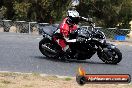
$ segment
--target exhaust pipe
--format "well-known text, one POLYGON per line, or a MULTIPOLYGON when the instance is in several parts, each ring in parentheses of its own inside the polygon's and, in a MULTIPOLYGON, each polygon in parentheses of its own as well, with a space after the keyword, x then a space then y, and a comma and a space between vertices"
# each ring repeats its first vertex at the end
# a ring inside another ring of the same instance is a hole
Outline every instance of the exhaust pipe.
POLYGON ((42 45, 42 48, 52 53, 57 53, 55 52, 57 51, 53 50, 45 45, 42 45))

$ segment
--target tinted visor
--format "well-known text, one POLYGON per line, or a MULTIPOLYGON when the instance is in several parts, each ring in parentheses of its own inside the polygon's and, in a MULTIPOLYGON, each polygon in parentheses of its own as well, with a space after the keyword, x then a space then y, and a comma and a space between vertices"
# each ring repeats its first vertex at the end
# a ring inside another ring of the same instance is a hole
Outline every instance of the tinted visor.
POLYGON ((79 20, 79 17, 73 17, 72 19, 73 23, 78 24, 79 20))

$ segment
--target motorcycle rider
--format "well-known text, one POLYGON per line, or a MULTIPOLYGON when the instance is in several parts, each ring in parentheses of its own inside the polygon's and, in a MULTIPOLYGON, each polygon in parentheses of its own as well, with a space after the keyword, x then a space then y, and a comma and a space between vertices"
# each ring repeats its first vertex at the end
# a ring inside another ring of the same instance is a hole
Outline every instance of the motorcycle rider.
POLYGON ((80 20, 81 21, 82 19, 82 21, 86 21, 90 23, 91 22, 93 21, 91 19, 79 16, 79 13, 74 9, 76 8, 72 8, 68 10, 67 13, 67 17, 63 19, 62 23, 60 25, 60 30, 59 30, 62 35, 63 35, 64 39, 59 39, 59 44, 64 52, 67 54, 69 54, 71 51, 71 49, 70 49, 68 44, 66 43, 75 42, 76 42, 76 39, 72 39, 72 40, 69 39, 69 35, 70 33, 78 28, 78 24, 80 20))

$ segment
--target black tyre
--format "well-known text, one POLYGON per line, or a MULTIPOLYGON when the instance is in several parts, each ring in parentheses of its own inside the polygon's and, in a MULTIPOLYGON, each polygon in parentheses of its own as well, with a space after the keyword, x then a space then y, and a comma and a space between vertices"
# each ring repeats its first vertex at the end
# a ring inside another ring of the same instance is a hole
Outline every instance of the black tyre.
POLYGON ((122 59, 122 54, 118 48, 113 48, 115 49, 105 49, 105 50, 101 52, 97 52, 98 57, 104 62, 107 64, 115 64, 119 63, 122 59))
POLYGON ((56 48, 55 50, 55 45, 50 42, 52 41, 47 38, 43 38, 39 43, 39 49, 42 54, 49 58, 57 58, 58 56, 56 48))

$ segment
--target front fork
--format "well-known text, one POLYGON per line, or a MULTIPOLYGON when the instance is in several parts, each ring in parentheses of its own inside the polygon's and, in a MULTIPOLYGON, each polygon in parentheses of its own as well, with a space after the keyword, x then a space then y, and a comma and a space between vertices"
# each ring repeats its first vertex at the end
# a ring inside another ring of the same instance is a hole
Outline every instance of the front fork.
POLYGON ((101 52, 106 54, 109 58, 113 57, 112 53, 109 51, 116 48, 116 46, 112 44, 108 43, 106 43, 102 46, 100 46, 99 45, 98 50, 97 52, 101 52))

